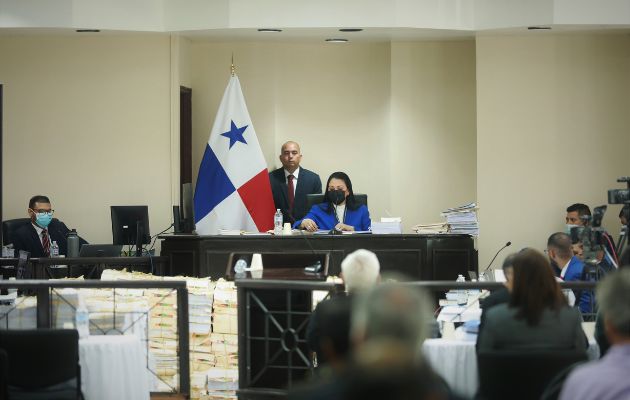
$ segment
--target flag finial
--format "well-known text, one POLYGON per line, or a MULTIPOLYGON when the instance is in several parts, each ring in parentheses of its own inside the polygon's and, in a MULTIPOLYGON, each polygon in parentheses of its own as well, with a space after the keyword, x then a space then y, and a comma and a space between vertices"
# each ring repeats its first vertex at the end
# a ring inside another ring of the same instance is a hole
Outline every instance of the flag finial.
POLYGON ((234 64, 234 56, 232 52, 231 69, 231 76, 235 76, 236 72, 235 73, 236 69, 236 68, 234 64))

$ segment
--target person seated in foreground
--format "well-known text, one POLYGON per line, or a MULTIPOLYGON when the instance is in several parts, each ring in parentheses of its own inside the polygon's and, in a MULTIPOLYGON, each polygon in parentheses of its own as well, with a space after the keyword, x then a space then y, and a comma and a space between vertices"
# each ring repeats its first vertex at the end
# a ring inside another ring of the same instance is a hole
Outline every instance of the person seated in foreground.
MULTIPOLYGON (((49 257, 53 242, 56 242, 59 247, 59 255, 67 255, 67 236, 70 231, 64 223, 53 218, 54 211, 48 196, 38 195, 32 197, 29 201, 27 212, 31 220, 30 224, 21 227, 13 233, 13 244, 16 251, 22 250, 30 252, 30 257, 49 257)), ((80 238, 80 245, 88 243, 84 239, 80 238)))
POLYGON ((310 350, 316 354, 318 368, 329 362, 332 369, 338 369, 344 364, 350 348, 349 338, 352 301, 356 293, 370 288, 378 282, 380 277, 380 266, 377 256, 371 251, 360 249, 349 254, 341 263, 341 277, 344 283, 346 292, 322 301, 317 306, 311 315, 306 334, 307 343, 310 350))
POLYGON ((587 344, 586 337, 581 327, 582 317, 577 309, 569 307, 554 276, 548 260, 538 250, 526 249, 516 255, 513 262, 514 278, 513 288, 509 303, 495 306, 487 311, 484 326, 479 332, 477 345, 478 352, 501 349, 509 350, 522 349, 548 349, 585 351, 587 344))
POLYGON ((313 232, 320 230, 353 231, 365 231, 369 230, 371 223, 367 207, 356 202, 352 188, 352 184, 348 175, 342 172, 334 172, 328 179, 323 203, 313 205, 311 209, 304 218, 295 222, 293 227, 313 232))
POLYGON ((502 265, 502 269, 506 280, 503 287, 494 291, 488 296, 485 298, 480 300, 480 307, 482 310, 482 320, 483 318, 483 312, 496 305, 509 302, 510 296, 510 291, 512 290, 513 282, 513 266, 512 264, 516 254, 510 254, 505 259, 502 265))
POLYGON ((444 380, 437 375, 423 358, 421 351, 422 344, 430 328, 429 322, 432 317, 429 299, 421 289, 389 282, 377 285, 369 290, 356 293, 352 308, 350 341, 352 346, 351 356, 344 370, 310 387, 294 390, 290 394, 290 399, 339 399, 350 400, 359 399, 424 400, 439 400, 453 398, 444 380))
POLYGON ((480 317, 479 330, 483 329, 487 312, 490 308, 498 305, 508 303, 510 300, 510 293, 513 287, 513 261, 516 255, 517 254, 510 254, 505 259, 502 265, 502 269, 506 280, 503 287, 494 291, 484 299, 480 299, 481 316, 480 317))
POLYGON ((559 400, 585 400, 589 399, 608 400, 630 399, 630 381, 627 374, 630 369, 630 270, 625 268, 608 275, 601 281, 596 291, 597 301, 604 320, 605 334, 611 346, 604 358, 581 365, 571 372, 564 384, 559 400))

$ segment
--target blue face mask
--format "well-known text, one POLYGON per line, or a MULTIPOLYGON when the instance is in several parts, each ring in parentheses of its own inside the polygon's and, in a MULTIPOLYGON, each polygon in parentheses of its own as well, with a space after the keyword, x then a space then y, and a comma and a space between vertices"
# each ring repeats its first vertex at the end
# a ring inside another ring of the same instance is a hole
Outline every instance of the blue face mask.
POLYGON ((52 218, 52 213, 36 213, 36 224, 41 227, 43 228, 47 228, 47 227, 50 223, 53 217, 52 218))

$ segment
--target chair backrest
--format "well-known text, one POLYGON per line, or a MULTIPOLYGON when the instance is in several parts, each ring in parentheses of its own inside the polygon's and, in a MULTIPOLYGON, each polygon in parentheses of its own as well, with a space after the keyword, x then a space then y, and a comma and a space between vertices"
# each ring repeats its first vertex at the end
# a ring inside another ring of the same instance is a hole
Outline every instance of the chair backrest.
MULTIPOLYGON (((307 194, 306 201, 306 205, 307 213, 311 209, 313 205, 321 203, 324 201, 324 194, 307 194)), ((357 203, 363 205, 367 206, 367 194, 361 194, 355 193, 354 196, 357 203)))
POLYGON ((76 378, 80 386, 79 365, 79 339, 77 331, 73 329, 37 329, 33 330, 0 330, 0 348, 7 352, 9 369, 8 374, 8 385, 27 390, 35 390, 40 389, 76 378))
MULTIPOLYGON (((2 244, 5 245, 13 243, 13 233, 17 230, 26 225, 30 224, 31 222, 30 218, 18 218, 16 219, 6 220, 2 222, 2 244)), ((53 217, 53 221, 57 221, 59 220, 53 217)))
POLYGON ((573 350, 524 350, 498 350, 478 353, 477 357, 479 376, 479 398, 488 399, 539 399, 544 390, 552 379, 563 370, 572 364, 586 360, 586 353, 573 350))
POLYGON ((6 245, 10 243, 13 243, 12 238, 15 231, 23 226, 27 225, 31 222, 29 218, 19 218, 3 221, 2 226, 2 244, 6 245))

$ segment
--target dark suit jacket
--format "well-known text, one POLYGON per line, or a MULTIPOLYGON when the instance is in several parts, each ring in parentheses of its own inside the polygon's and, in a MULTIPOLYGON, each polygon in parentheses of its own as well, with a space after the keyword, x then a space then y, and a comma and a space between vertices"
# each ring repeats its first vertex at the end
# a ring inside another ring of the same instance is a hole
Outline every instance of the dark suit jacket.
POLYGON ((289 213, 288 192, 288 187, 284 173, 284 168, 279 168, 269 173, 270 182, 276 209, 281 209, 285 222, 289 222, 292 224, 296 221, 302 219, 309 210, 306 209, 306 194, 317 194, 322 193, 322 184, 319 175, 309 170, 300 167, 299 175, 295 191, 294 206, 291 214, 289 213))
MULTIPOLYGON (((30 257, 45 257, 43 248, 39 237, 35 229, 31 223, 15 231, 13 235, 13 241, 14 249, 27 251, 30 253, 30 257)), ((47 229, 48 229, 51 245, 53 241, 56 241, 59 247, 59 251, 60 255, 67 255, 67 235, 69 230, 65 224, 57 219, 53 219, 50 223, 47 229)), ((80 238, 80 245, 88 243, 84 239, 80 238)))

